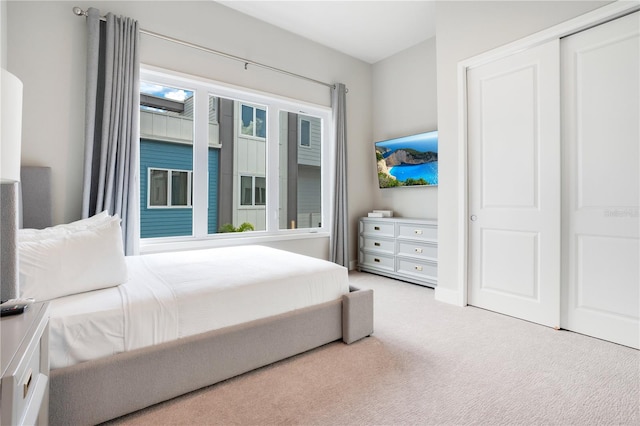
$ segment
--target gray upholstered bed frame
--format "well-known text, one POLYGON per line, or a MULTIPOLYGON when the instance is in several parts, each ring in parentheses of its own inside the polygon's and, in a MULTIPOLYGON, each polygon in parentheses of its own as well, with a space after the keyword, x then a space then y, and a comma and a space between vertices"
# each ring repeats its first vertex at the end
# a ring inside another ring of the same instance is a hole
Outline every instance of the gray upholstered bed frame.
POLYGON ((96 424, 143 408, 227 379, 342 338, 345 343, 350 343, 373 333, 373 290, 354 290, 339 300, 178 340, 64 368, 50 371, 50 425, 71 425, 96 424))
MULTIPOLYGON (((338 300, 165 343, 50 371, 50 393, 49 420, 52 425, 76 425, 100 423, 227 379, 340 339, 347 344, 354 342, 373 333, 373 291, 351 287, 350 292, 338 300)), ((24 211, 41 211, 51 219, 50 197, 48 207, 27 204, 27 189, 23 184, 24 211)), ((50 173, 32 169, 30 179, 46 179, 36 187, 50 187, 49 179, 50 173)))

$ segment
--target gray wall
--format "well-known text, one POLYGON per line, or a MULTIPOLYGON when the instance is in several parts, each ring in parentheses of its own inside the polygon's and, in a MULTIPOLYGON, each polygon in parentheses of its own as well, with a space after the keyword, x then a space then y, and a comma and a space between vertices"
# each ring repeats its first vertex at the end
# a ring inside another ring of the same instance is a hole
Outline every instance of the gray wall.
POLYGON ((390 138, 410 135, 438 129, 436 58, 436 38, 431 38, 402 52, 378 62, 373 67, 373 140, 369 141, 367 156, 368 161, 367 182, 374 189, 373 208, 378 209, 393 210, 396 216, 419 218, 438 218, 438 187, 414 187, 379 189, 378 184, 373 142, 390 138))
POLYGON ((7 13, 7 6, 5 1, 0 1, 0 67, 5 68, 7 67, 6 57, 7 55, 7 21, 6 17, 7 13))

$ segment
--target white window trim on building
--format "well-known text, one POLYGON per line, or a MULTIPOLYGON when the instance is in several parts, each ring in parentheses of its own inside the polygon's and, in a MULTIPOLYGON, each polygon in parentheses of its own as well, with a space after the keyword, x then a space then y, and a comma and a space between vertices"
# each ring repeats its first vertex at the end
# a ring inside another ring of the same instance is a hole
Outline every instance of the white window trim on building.
MULTIPOLYGON (((264 176, 252 175, 244 173, 239 173, 240 182, 245 178, 251 178, 251 203, 247 204, 243 203, 243 195, 241 192, 239 195, 239 203, 238 208, 242 209, 243 208, 260 208, 260 207, 264 208, 266 205, 266 203, 257 204, 255 195, 256 187, 256 178, 265 178, 264 176)), ((242 184, 240 183, 239 188, 242 192, 242 184)), ((265 183, 265 191, 266 189, 266 181, 265 183)), ((266 200, 266 194, 265 197, 266 200)))
POLYGON ((240 101, 238 110, 240 116, 238 122, 238 134, 240 137, 249 138, 260 140, 264 140, 268 138, 256 135, 257 129, 257 111, 260 110, 265 111, 266 120, 265 125, 267 129, 264 134, 268 135, 268 117, 268 113, 264 106, 260 105, 256 105, 245 102, 240 101), (243 127, 242 114, 243 107, 247 107, 252 108, 253 112, 253 121, 254 125, 252 129, 252 134, 247 134, 243 132, 243 127))
POLYGON ((209 96, 233 99, 246 105, 266 108, 267 116, 266 130, 268 143, 267 148, 266 170, 267 188, 265 208, 267 225, 266 231, 257 231, 245 233, 230 233, 208 234, 207 220, 208 214, 208 126, 204 125, 198 126, 194 124, 194 152, 192 186, 193 232, 191 236, 144 239, 139 240, 141 253, 146 253, 245 244, 257 244, 272 241, 303 239, 320 237, 327 238, 331 227, 331 214, 333 202, 331 195, 334 182, 335 166, 333 161, 335 152, 334 136, 331 130, 332 122, 331 108, 288 98, 234 86, 199 77, 146 65, 142 65, 139 79, 177 87, 186 87, 195 91, 194 106, 194 122, 208 122, 209 96), (279 207, 279 156, 278 143, 280 130, 278 120, 280 111, 290 112, 318 117, 322 120, 322 132, 323 140, 321 162, 322 172, 322 228, 279 229, 278 213, 279 207))
POLYGON ((171 169, 155 167, 149 167, 147 170, 147 209, 192 209, 192 171, 179 169, 171 169), (167 186, 166 190, 167 204, 165 205, 151 205, 151 186, 152 182, 151 175, 152 171, 162 171, 168 173, 167 186), (172 177, 174 172, 187 173, 187 205, 172 205, 172 177))

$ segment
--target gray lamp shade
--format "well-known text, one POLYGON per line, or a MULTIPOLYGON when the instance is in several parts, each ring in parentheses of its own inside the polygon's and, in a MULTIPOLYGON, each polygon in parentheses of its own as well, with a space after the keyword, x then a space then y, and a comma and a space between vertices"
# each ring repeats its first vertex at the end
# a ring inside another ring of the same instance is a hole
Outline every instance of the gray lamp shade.
POLYGON ((1 253, 0 276, 0 301, 4 301, 17 298, 19 297, 18 256, 17 238, 18 220, 18 183, 1 183, 0 211, 2 215, 0 221, 0 239, 1 253))

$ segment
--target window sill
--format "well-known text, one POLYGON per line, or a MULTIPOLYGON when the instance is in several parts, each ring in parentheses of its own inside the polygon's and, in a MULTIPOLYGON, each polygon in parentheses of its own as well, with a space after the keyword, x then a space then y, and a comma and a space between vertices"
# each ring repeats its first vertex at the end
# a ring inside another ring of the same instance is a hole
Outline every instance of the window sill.
POLYGON ((204 238, 184 237, 140 239, 140 254, 148 254, 166 252, 203 249, 208 248, 261 244, 280 241, 287 241, 307 239, 330 238, 329 232, 323 231, 307 231, 288 234, 279 234, 248 236, 236 237, 232 235, 226 236, 217 235, 214 237, 204 238))

